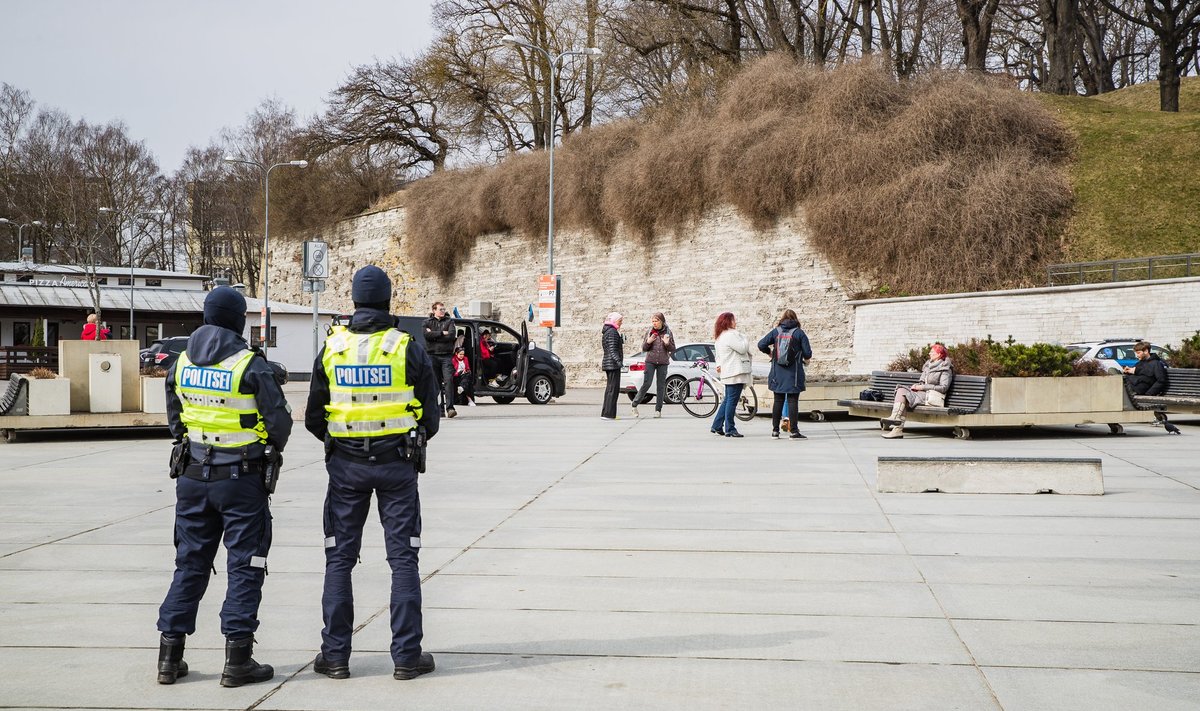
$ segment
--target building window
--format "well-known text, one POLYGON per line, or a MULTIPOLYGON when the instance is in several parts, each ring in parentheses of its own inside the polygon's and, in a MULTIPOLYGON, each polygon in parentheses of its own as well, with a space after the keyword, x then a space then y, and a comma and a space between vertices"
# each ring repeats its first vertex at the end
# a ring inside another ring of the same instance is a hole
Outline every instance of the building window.
POLYGON ((23 321, 18 321, 13 323, 13 346, 30 346, 32 343, 32 331, 31 322, 23 321))
MULTIPOLYGON (((251 329, 250 345, 255 346, 260 345, 261 327, 259 326, 252 326, 251 329)), ((273 348, 277 347, 276 338, 277 340, 277 327, 273 325, 270 329, 270 339, 267 345, 268 347, 273 348)))
POLYGON ((107 285, 108 281, 107 277, 100 277, 102 278, 97 278, 95 281, 97 285, 107 285))
POLYGON ((131 277, 118 277, 118 286, 131 286, 131 277))
POLYGON ((148 278, 144 280, 146 287, 162 287, 162 279, 150 279, 148 278))
POLYGON ((222 258, 229 258, 233 256, 233 251, 232 244, 228 242, 218 242, 213 245, 213 253, 215 257, 222 258))
POLYGON ((47 324, 46 345, 48 347, 57 347, 59 340, 59 324, 56 322, 51 322, 47 324))
POLYGON ((20 283, 28 283, 32 281, 33 277, 31 274, 17 274, 16 277, 16 281, 20 283))
POLYGON ((136 338, 136 326, 134 326, 132 332, 130 330, 130 326, 127 324, 119 326, 119 339, 124 340, 132 340, 136 338))

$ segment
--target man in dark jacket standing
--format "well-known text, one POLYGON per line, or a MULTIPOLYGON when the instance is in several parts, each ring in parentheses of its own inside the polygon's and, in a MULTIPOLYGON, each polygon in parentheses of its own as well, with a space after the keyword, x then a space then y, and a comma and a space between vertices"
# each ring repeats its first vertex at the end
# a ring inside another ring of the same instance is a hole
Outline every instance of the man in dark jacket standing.
POLYGON ((194 633, 197 613, 222 536, 228 552, 227 563, 228 590, 221 614, 221 630, 226 639, 226 661, 219 683, 235 687, 272 678, 273 668, 254 661, 252 651, 271 538, 266 465, 279 465, 268 447, 281 452, 287 443, 292 427, 291 411, 267 361, 251 350, 241 334, 245 327, 246 301, 235 289, 222 286, 211 291, 204 301, 204 325, 196 330, 166 378, 168 424, 180 450, 186 448, 191 463, 171 471, 176 480, 176 568, 173 581, 160 610, 157 628, 161 632, 158 671, 158 683, 171 684, 189 672, 183 657, 186 636, 194 633))
POLYGON ((1168 384, 1168 375, 1166 367, 1158 355, 1151 352, 1149 342, 1140 341, 1135 344, 1134 349, 1138 362, 1133 368, 1127 366, 1122 369, 1127 375, 1134 392, 1139 395, 1159 395, 1166 391, 1168 384))
POLYGON ((331 333, 314 364, 305 420, 307 430, 326 443, 326 465, 329 478, 324 515, 326 569, 322 605, 324 625, 321 649, 314 662, 314 671, 336 679, 348 678, 354 620, 354 603, 351 574, 361 551, 363 528, 374 493, 384 533, 387 558, 392 570, 390 614, 394 679, 411 679, 434 670, 433 656, 422 651, 423 630, 418 559, 421 531, 418 474, 424 470, 425 442, 439 431, 438 386, 427 353, 408 333, 395 329, 395 320, 388 311, 393 289, 390 280, 380 267, 367 266, 356 272, 351 287, 355 310, 348 328, 331 333))
POLYGON ((447 313, 443 302, 434 302, 430 317, 423 323, 424 335, 430 358, 438 381, 439 391, 442 395, 446 416, 452 418, 457 415, 454 404, 455 400, 453 388, 453 353, 456 340, 456 331, 452 317, 447 313))

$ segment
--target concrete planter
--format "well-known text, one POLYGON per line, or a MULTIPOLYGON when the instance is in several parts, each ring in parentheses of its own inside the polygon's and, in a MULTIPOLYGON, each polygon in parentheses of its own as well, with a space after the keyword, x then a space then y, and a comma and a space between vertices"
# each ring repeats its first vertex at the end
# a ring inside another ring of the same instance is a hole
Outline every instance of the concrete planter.
MULTIPOLYGON (((868 380, 842 382, 838 381, 806 381, 806 390, 799 394, 799 406, 802 416, 818 421, 824 419, 822 412, 844 412, 845 408, 837 406, 837 401, 857 398, 861 391, 868 387, 868 380)), ((766 388, 766 379, 755 383, 759 404, 759 414, 770 416, 772 409, 775 395, 766 388)))
POLYGON ((165 377, 143 377, 141 378, 142 394, 142 411, 148 413, 166 413, 165 377))
POLYGON ((1091 376, 1087 377, 1031 377, 1027 378, 1005 377, 992 378, 990 386, 990 413, 995 414, 1083 413, 1092 412, 1120 412, 1124 407, 1124 395, 1123 382, 1120 376, 1091 376))
POLYGON ((67 378, 40 379, 25 377, 28 389, 28 412, 29 416, 69 415, 71 411, 71 381, 67 378))

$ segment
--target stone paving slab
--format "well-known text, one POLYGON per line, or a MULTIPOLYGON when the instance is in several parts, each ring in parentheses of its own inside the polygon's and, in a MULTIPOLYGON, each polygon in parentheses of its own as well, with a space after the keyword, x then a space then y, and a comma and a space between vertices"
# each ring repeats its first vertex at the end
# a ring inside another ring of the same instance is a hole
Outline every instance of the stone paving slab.
POLYGON ((1128 671, 984 667, 984 672, 992 688, 1007 711, 1043 711, 1047 709, 1151 709, 1155 711, 1195 711, 1200 693, 1200 675, 1193 674, 1128 671))
POLYGON ((354 677, 338 683, 310 671, 321 627, 323 460, 319 444, 298 427, 273 509, 275 531, 256 655, 279 670, 271 683, 226 690, 215 683, 222 659, 218 620, 224 577, 213 577, 187 657, 195 672, 173 688, 154 684, 157 607, 171 575, 172 485, 163 472, 169 442, 143 434, 42 436, 0 448, 0 669, 0 706, 21 708, 412 709, 812 708, 817 709, 1193 709, 1198 694, 1200 551, 1200 437, 1167 437, 1156 427, 1130 426, 1125 437, 1109 437, 1103 427, 973 432, 973 441, 951 440, 940 427, 897 441, 883 441, 874 422, 843 418, 801 425, 809 440, 773 441, 763 420, 742 425, 743 441, 712 437, 703 422, 671 407, 663 418, 601 422, 594 394, 574 392, 555 406, 483 406, 464 411, 433 441, 430 472, 422 477, 426 647, 437 656, 438 672, 409 683, 392 680, 387 623, 388 574, 378 523, 369 518, 357 587, 354 677), (1084 502, 1056 496, 877 495, 873 490, 877 455, 1101 457, 1112 493, 1084 502))

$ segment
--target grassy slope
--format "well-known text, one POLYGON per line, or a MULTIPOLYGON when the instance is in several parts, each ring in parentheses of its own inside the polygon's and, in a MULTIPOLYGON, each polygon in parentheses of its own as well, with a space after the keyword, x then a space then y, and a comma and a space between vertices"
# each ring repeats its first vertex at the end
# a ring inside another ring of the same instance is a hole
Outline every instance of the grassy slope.
POLYGON ((1200 251, 1200 77, 1183 79, 1180 114, 1159 113, 1157 84, 1149 83, 1092 98, 1043 96, 1046 102, 1077 135, 1079 143, 1071 174, 1076 196, 1076 209, 1064 239, 1068 261, 1084 261, 1200 251))

